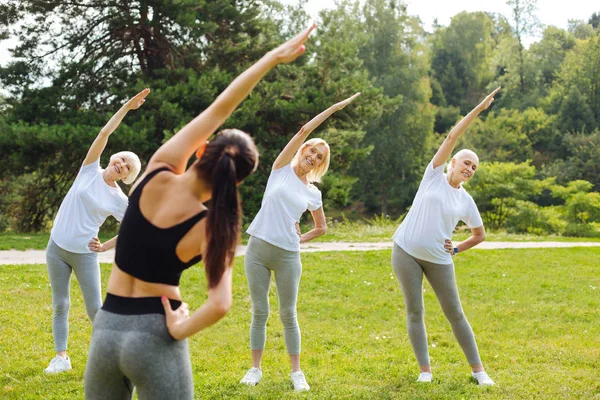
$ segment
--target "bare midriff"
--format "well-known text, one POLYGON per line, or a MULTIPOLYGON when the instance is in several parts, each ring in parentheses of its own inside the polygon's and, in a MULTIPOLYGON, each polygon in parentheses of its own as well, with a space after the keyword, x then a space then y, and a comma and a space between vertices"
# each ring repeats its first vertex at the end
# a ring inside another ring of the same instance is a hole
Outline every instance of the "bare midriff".
POLYGON ((175 300, 181 300, 181 294, 178 286, 156 283, 146 282, 136 278, 124 272, 115 263, 113 265, 107 288, 107 292, 117 296, 138 298, 141 297, 158 297, 165 296, 170 299, 175 300))

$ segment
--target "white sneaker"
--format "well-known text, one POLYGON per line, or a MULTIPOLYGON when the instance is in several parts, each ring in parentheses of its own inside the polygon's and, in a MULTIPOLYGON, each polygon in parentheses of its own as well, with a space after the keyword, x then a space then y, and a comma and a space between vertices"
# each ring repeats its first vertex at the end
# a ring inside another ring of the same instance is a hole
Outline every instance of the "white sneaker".
POLYGON ((259 368, 251 367, 245 375, 241 380, 240 382, 241 384, 245 384, 251 386, 255 386, 261 380, 262 376, 262 372, 259 368))
POLYGON ((417 382, 431 382, 432 380, 432 373, 428 372, 421 372, 418 377, 417 382))
POLYGON ((486 386, 491 386, 495 384, 493 380, 489 377, 487 373, 483 371, 479 372, 472 372, 472 376, 477 380, 479 385, 486 386))
POLYGON ((296 371, 291 373, 291 379, 295 390, 298 391, 308 391, 310 388, 302 371, 296 371))
POLYGON ((57 355, 56 357, 51 360, 48 366, 44 371, 47 373, 58 373, 68 371, 72 369, 71 363, 69 357, 65 358, 57 355))

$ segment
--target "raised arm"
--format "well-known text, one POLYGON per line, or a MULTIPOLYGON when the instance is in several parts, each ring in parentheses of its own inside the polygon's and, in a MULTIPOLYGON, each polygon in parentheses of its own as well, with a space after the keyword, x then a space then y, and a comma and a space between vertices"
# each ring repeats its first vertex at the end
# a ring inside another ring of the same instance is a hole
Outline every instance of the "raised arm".
POLYGON ((359 96, 361 92, 359 92, 344 100, 333 105, 319 114, 307 123, 298 131, 281 152, 273 164, 272 169, 276 170, 283 167, 291 162, 295 154, 302 145, 310 133, 320 125, 335 112, 342 109, 352 102, 355 98, 359 96))
POLYGON ((150 92, 150 89, 146 88, 135 96, 127 101, 113 116, 101 130, 89 149, 85 159, 84 160, 82 165, 84 166, 92 163, 99 159, 106 146, 109 137, 117 128, 128 111, 138 109, 145 101, 145 99, 150 92))
POLYGON ((463 134, 472 122, 481 112, 489 107, 494 100, 494 96, 502 87, 498 87, 491 93, 478 105, 457 124, 454 127, 450 132, 438 150, 433 159, 433 167, 436 168, 444 164, 452 154, 458 140, 463 134))
POLYGON ((157 150, 151 159, 147 168, 152 169, 158 164, 168 164, 175 173, 183 173, 189 159, 194 153, 225 121, 248 95, 254 87, 272 68, 281 63, 288 63, 294 60, 305 51, 305 43, 309 35, 317 25, 313 24, 301 33, 267 54, 239 76, 225 89, 209 107, 189 123, 157 150))

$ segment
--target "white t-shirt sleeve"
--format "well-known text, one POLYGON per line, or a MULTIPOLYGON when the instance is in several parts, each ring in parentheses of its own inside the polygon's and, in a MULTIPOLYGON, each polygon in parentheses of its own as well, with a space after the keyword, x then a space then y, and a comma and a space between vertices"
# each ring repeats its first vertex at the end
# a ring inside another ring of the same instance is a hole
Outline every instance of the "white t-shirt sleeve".
POLYGON ((462 219, 470 229, 477 228, 483 226, 483 222, 475 202, 469 195, 469 205, 467 210, 467 214, 462 219))
POLYGON ((307 207, 309 211, 315 211, 319 209, 323 205, 321 192, 313 186, 314 190, 318 193, 317 196, 316 195, 314 199, 309 199, 308 203, 308 207, 307 207))
POLYGON ((77 182, 91 178, 93 178, 95 175, 100 169, 99 159, 91 163, 81 167, 77 175, 74 183, 77 182))
POLYGON ((427 166, 422 180, 423 182, 428 181, 435 178, 436 177, 443 176, 445 164, 443 164, 435 168, 433 166, 433 159, 427 166))
POLYGON ((117 219, 119 223, 123 220, 128 204, 128 198, 123 194, 125 198, 123 202, 123 198, 120 205, 120 208, 113 213, 113 216, 117 219))

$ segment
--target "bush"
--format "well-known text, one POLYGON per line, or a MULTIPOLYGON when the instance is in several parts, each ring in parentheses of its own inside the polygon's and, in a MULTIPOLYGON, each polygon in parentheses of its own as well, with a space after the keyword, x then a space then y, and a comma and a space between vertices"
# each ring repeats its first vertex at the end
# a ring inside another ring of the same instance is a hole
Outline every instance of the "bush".
POLYGON ((562 236, 579 237, 600 237, 600 224, 592 223, 588 224, 576 223, 568 223, 562 232, 562 236))
POLYGON ((529 233, 539 235, 559 233, 568 224, 562 217, 559 207, 542 207, 530 201, 520 201, 518 200, 507 219, 507 229, 509 233, 529 233))

